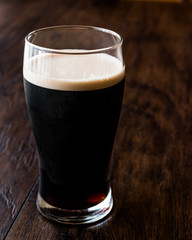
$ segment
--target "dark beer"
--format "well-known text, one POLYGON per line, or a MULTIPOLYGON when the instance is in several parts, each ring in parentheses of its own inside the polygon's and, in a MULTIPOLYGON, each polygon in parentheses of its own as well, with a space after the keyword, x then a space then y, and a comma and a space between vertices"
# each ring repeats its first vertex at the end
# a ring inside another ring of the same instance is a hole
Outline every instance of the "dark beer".
MULTIPOLYGON (((86 209, 99 203, 107 196, 109 189, 108 168, 117 127, 120 113, 124 86, 124 73, 122 68, 118 74, 114 73, 106 79, 102 69, 102 76, 91 76, 88 80, 76 81, 76 87, 71 83, 75 77, 67 81, 65 85, 59 80, 58 84, 51 85, 54 80, 50 74, 50 78, 43 83, 42 79, 35 79, 28 73, 24 75, 24 85, 28 110, 33 131, 37 147, 40 167, 40 187, 39 192, 43 200, 53 206, 64 209, 86 209), (92 77, 94 84, 90 83, 92 77)), ((106 60, 110 63, 110 57, 105 58, 101 57, 104 65, 106 60)), ((93 68, 98 66, 90 66, 93 68)), ((38 69, 36 74, 38 77, 38 69)))

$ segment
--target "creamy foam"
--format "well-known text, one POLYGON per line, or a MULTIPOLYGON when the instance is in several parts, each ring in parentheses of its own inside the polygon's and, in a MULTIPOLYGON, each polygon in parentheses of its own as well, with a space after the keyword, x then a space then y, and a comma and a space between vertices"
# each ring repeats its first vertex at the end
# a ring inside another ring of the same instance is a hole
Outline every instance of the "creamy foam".
POLYGON ((116 58, 110 55, 102 53, 100 54, 87 54, 83 55, 67 54, 42 54, 31 58, 25 63, 24 68, 24 78, 35 85, 43 87, 52 89, 65 90, 80 91, 89 90, 100 89, 112 86, 119 82, 123 79, 125 72, 123 64, 116 58))

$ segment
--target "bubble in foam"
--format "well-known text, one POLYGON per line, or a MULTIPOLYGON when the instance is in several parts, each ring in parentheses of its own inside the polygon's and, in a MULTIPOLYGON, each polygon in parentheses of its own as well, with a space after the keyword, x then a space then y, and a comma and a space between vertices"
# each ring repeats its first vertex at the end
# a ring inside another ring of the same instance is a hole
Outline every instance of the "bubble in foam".
POLYGON ((125 73, 124 67, 120 60, 110 55, 102 53, 98 53, 94 54, 43 54, 33 57, 26 62, 24 66, 24 78, 28 81, 36 85, 43 87, 52 89, 81 91, 86 90, 92 90, 105 88, 114 85, 119 82, 123 79, 125 73))

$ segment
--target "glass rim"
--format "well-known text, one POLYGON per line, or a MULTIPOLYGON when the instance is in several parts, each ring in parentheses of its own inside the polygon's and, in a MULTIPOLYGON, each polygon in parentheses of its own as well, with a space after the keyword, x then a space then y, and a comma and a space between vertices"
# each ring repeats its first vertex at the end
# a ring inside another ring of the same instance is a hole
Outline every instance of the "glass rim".
POLYGON ((106 28, 93 26, 83 25, 59 25, 55 26, 51 26, 37 29, 33 31, 32 31, 25 36, 25 42, 30 45, 39 50, 44 50, 42 51, 60 54, 69 54, 71 55, 76 54, 80 55, 82 54, 86 54, 99 53, 104 52, 109 50, 113 50, 117 48, 123 44, 123 39, 121 36, 121 35, 114 31, 106 28), (53 30, 55 29, 79 29, 92 30, 109 34, 116 37, 118 39, 117 43, 113 44, 109 46, 95 49, 89 50, 85 49, 87 50, 82 49, 81 51, 74 49, 71 51, 68 49, 57 49, 40 46, 29 41, 30 36, 31 36, 36 33, 49 30, 53 30))

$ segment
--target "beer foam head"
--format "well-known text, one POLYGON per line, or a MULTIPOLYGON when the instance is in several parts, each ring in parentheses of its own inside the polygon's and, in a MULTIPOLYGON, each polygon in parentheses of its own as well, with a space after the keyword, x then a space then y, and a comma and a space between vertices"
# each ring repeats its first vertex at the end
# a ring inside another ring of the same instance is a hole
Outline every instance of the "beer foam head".
POLYGON ((60 90, 81 91, 93 90, 105 88, 114 85, 122 80, 124 76, 124 67, 120 60, 110 55, 102 53, 88 54, 47 54, 45 53, 31 58, 24 64, 24 78, 28 81, 38 86, 47 88, 60 90))

